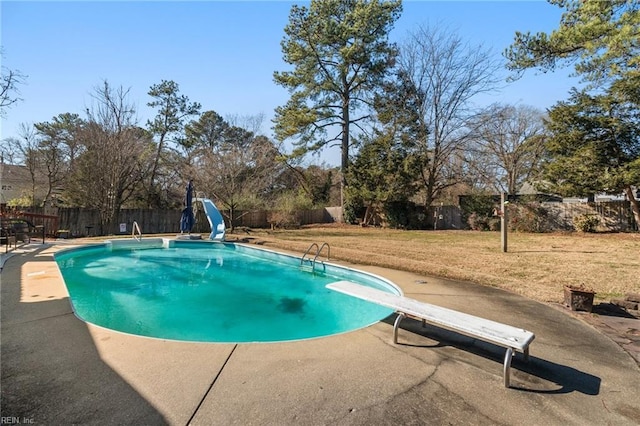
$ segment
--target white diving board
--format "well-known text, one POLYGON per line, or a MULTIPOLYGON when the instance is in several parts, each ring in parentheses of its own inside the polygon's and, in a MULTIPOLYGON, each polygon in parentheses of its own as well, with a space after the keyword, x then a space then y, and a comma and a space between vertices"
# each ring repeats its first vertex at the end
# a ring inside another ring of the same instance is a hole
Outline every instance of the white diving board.
POLYGON ((506 348, 506 352, 503 365, 504 387, 510 387, 510 371, 511 361, 515 351, 524 353, 525 360, 529 360, 529 346, 535 337, 533 333, 523 329, 423 302, 417 300, 347 281, 340 281, 326 285, 327 288, 350 296, 393 309, 399 314, 394 324, 393 335, 393 343, 397 344, 398 327, 403 318, 407 316, 419 319, 425 322, 506 348))

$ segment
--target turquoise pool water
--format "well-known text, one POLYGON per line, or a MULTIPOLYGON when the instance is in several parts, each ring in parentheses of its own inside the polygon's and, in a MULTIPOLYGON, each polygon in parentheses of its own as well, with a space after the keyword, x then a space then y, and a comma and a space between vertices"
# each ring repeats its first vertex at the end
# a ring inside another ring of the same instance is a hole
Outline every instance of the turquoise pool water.
POLYGON ((60 251, 55 258, 64 279, 76 315, 84 321, 121 332, 164 339, 206 342, 267 342, 306 339, 341 333, 370 325, 390 315, 391 310, 326 289, 325 284, 344 279, 397 293, 398 289, 390 282, 374 275, 334 265, 317 263, 314 273, 300 268, 300 258, 234 244, 152 239, 141 244, 134 241, 110 242, 103 245, 60 251))

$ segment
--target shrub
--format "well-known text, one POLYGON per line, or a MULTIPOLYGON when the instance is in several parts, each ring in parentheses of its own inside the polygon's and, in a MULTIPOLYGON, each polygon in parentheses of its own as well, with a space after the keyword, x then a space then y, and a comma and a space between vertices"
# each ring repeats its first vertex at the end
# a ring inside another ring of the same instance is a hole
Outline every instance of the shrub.
POLYGON ((400 229, 407 229, 410 225, 411 217, 415 211, 415 205, 409 201, 403 200, 401 201, 396 201, 385 203, 383 207, 383 211, 386 219, 386 225, 391 228, 400 229))
POLYGON ((298 211, 312 208, 312 204, 308 198, 302 194, 298 194, 291 192, 287 192, 279 195, 277 202, 278 210, 270 212, 268 220, 273 228, 298 228, 300 225, 300 220, 298 216, 298 211))
POLYGON ((576 230, 583 232, 589 232, 591 233, 596 232, 597 227, 600 223, 600 220, 598 216, 593 214, 583 214, 573 218, 573 224, 576 230))
POLYGON ((549 209, 543 206, 538 202, 525 202, 527 203, 510 204, 509 213, 509 229, 518 232, 546 232, 550 230, 549 217, 550 219, 550 213, 549 209))
POLYGON ((26 194, 22 194, 19 198, 13 198, 8 201, 7 205, 11 207, 23 207, 28 206, 26 207, 41 205, 43 200, 37 200, 26 194))
POLYGON ((468 224, 472 230, 485 230, 489 229, 488 221, 492 213, 494 208, 499 202, 499 197, 487 195, 469 195, 460 197, 460 203, 462 222, 468 224), (481 227, 485 225, 485 229, 479 229, 474 227, 471 223, 479 224, 481 227), (480 219, 480 223, 476 222, 480 219))
POLYGON ((295 213, 287 211, 281 210, 269 212, 267 220, 271 225, 272 229, 280 228, 283 229, 295 229, 300 227, 300 222, 295 213))
POLYGON ((487 225, 489 230, 492 231, 500 231, 501 229, 501 220, 500 218, 492 217, 487 217, 487 225))
POLYGON ((467 222, 471 230, 482 231, 489 230, 488 216, 479 214, 473 211, 468 217, 467 222))
POLYGON ((352 195, 349 191, 345 195, 346 197, 343 208, 343 219, 345 223, 352 224, 357 224, 360 218, 362 218, 366 209, 362 200, 358 197, 352 195))

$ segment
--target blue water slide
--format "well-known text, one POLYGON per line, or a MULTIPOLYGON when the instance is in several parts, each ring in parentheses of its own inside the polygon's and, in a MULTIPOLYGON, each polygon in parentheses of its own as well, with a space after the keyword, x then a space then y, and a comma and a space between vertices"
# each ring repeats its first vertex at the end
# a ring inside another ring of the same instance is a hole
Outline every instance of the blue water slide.
POLYGON ((211 229, 211 233, 209 239, 216 241, 225 241, 225 223, 223 218, 220 212, 215 205, 212 200, 205 198, 195 198, 195 201, 201 202, 203 206, 204 212, 209 222, 211 229))

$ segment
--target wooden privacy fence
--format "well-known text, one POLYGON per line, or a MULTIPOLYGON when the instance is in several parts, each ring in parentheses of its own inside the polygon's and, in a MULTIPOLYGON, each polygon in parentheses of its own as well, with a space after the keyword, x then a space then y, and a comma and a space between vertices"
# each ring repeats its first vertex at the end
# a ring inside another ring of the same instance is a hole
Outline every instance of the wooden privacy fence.
MULTIPOLYGON (((114 229, 108 230, 100 226, 100 211, 80 208, 58 208, 58 228, 54 232, 63 230, 62 236, 72 237, 127 234, 131 234, 133 222, 137 222, 144 234, 169 233, 180 233, 181 210, 122 209, 114 222, 114 229)), ((302 211, 295 213, 296 224, 303 225, 317 223, 330 223, 342 220, 341 207, 330 207, 321 209, 302 211)), ((272 226, 272 212, 264 211, 235 211, 234 227, 268 228, 272 226)), ((196 223, 193 232, 209 232, 209 224, 201 209, 196 209, 196 223)), ((226 223, 226 227, 231 228, 228 219, 228 211, 221 211, 226 223)))
POLYGON ((179 223, 181 212, 173 210, 129 209, 122 209, 114 222, 113 229, 105 229, 105 225, 101 225, 100 211, 95 209, 75 208, 48 208, 45 215, 43 208, 26 207, 28 208, 14 208, 3 213, 8 217, 22 217, 32 220, 35 225, 43 225, 47 236, 52 237, 73 237, 127 234, 131 234, 133 221, 136 221, 145 233, 164 233, 179 232, 179 223))
MULTIPOLYGON (((309 210, 304 210, 292 213, 285 213, 274 211, 261 210, 253 211, 234 211, 234 227, 263 228, 270 228, 275 226, 288 225, 299 226, 320 223, 327 223, 342 222, 342 211, 341 207, 328 207, 324 208, 309 210), (287 223, 282 223, 284 217, 287 223)), ((198 229, 203 223, 208 226, 206 220, 199 210, 197 213, 197 225, 198 229)), ((229 221, 230 213, 227 209, 221 212, 225 220, 227 227, 230 227, 229 221)))
POLYGON ((568 203, 546 202, 541 204, 552 211, 558 219, 558 229, 573 229, 573 218, 583 215, 596 215, 600 220, 600 228, 610 231, 621 231, 625 232, 634 231, 638 231, 638 225, 635 221, 631 207, 630 201, 603 201, 599 202, 579 203, 568 203))
MULTIPOLYGON (((58 216, 54 215, 48 215, 24 211, 20 211, 16 212, 9 212, 3 213, 3 216, 14 218, 21 218, 26 220, 37 229, 37 233, 40 235, 51 236, 55 236, 55 233, 59 228, 58 224, 59 220, 58 216)), ((32 232, 36 232, 34 229, 32 232)))
MULTIPOLYGON (((144 234, 179 233, 181 210, 122 209, 114 222, 114 229, 103 229, 100 224, 100 211, 81 208, 70 208, 48 209, 45 214, 42 208, 25 208, 3 213, 8 217, 14 214, 19 214, 32 220, 35 225, 43 225, 48 236, 71 237, 131 234, 133 222, 137 222, 144 234)), ((597 215, 601 220, 600 230, 619 231, 625 232, 638 230, 628 201, 612 201, 608 202, 584 203, 545 202, 541 203, 551 214, 546 214, 544 220, 549 222, 546 230, 573 229, 573 218, 582 214, 597 215)), ((342 210, 339 206, 288 213, 261 210, 257 211, 234 211, 234 227, 263 228, 342 222, 342 210)), ((428 222, 427 229, 468 229, 467 223, 462 223, 460 207, 455 206, 442 206, 433 208, 433 217, 426 218, 423 212, 419 222, 428 222)), ((209 225, 201 210, 197 208, 196 223, 193 232, 204 233, 209 232, 209 225)), ((230 227, 228 211, 222 211, 228 229, 230 227)))
POLYGON ((77 208, 59 208, 58 213, 60 230, 67 232, 69 237, 86 236, 91 236, 127 234, 131 234, 134 221, 138 223, 143 233, 170 233, 179 232, 181 211, 174 210, 128 209, 121 210, 114 222, 114 229, 105 229, 105 225, 100 225, 100 210, 77 208))
POLYGON ((449 206, 437 206, 433 208, 433 214, 432 225, 434 230, 459 229, 463 229, 465 228, 462 223, 461 214, 461 209, 457 206, 447 205, 449 206))

